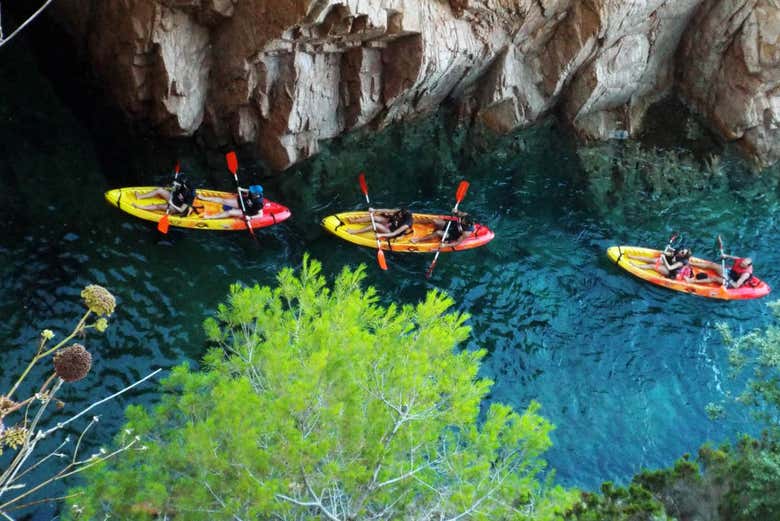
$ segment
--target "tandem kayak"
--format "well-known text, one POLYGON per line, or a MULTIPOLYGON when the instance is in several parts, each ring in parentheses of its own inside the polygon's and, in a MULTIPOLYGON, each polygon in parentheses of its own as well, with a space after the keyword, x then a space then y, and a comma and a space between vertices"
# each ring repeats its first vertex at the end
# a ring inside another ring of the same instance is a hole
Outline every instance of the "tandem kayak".
MULTIPOLYGON (((389 251, 404 252, 435 252, 441 244, 440 240, 429 240, 425 242, 412 242, 412 238, 421 238, 433 232, 435 219, 449 219, 453 217, 446 215, 440 215, 413 213, 413 219, 412 232, 395 237, 381 240, 381 249, 389 251)), ((328 231, 345 240, 359 245, 373 248, 377 247, 376 237, 372 230, 359 234, 350 234, 347 230, 357 230, 366 226, 366 222, 353 223, 352 220, 369 218, 369 211, 352 211, 328 216, 323 219, 321 224, 328 231)), ((468 233, 467 237, 455 247, 441 247, 442 252, 465 250, 482 246, 494 238, 494 234, 487 226, 475 223, 473 231, 468 233)))
MULTIPOLYGON (((227 198, 235 197, 235 193, 201 189, 197 189, 194 207, 196 211, 185 217, 171 214, 169 218, 169 225, 185 228, 211 230, 243 230, 247 228, 246 220, 242 217, 232 217, 216 219, 207 219, 203 217, 222 212, 222 204, 199 200, 198 196, 218 197, 227 198)), ((111 190, 105 193, 105 198, 109 203, 134 216, 148 221, 157 222, 166 214, 164 210, 146 210, 133 207, 134 202, 140 205, 161 204, 165 203, 164 199, 152 198, 140 200, 136 199, 136 193, 144 194, 158 187, 130 187, 111 190)), ((281 222, 290 217, 291 213, 288 208, 280 204, 264 199, 263 215, 251 217, 250 221, 253 229, 265 227, 281 222)))
MULTIPOLYGON (((628 246, 613 246, 607 249, 607 256, 619 266, 634 275, 648 282, 674 290, 710 298, 729 300, 739 300, 759 298, 765 296, 770 293, 771 289, 765 282, 755 277, 751 285, 745 284, 739 288, 726 288, 715 282, 690 282, 668 278, 651 268, 647 269, 636 266, 634 262, 641 264, 643 262, 630 259, 629 257, 638 257, 657 258, 661 255, 661 251, 647 248, 628 246)), ((690 263, 696 275, 704 273, 709 277, 717 276, 718 274, 715 270, 708 266, 711 262, 691 256, 690 263)))

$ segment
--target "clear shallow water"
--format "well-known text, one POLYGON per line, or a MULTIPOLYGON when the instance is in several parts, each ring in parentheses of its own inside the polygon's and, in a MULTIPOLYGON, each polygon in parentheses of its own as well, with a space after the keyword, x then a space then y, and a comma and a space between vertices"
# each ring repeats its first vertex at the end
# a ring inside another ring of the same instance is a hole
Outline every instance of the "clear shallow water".
MULTIPOLYGON (((543 414, 558 426, 547 458, 562 483, 595 489, 602 480, 627 481, 638 469, 664 466, 709 440, 719 442, 756 428, 740 408, 729 407, 726 421, 710 422, 703 408, 739 387, 727 377, 726 350, 712 326, 724 320, 740 331, 762 326, 769 317, 765 300, 725 303, 671 292, 634 279, 607 261, 604 250, 613 243, 662 246, 672 230, 682 230, 695 254, 714 257, 714 236, 720 232, 734 252, 754 255, 761 275, 776 287, 778 229, 776 171, 754 180, 732 154, 727 152, 706 185, 691 181, 670 189, 669 175, 695 179, 693 161, 674 163, 668 154, 645 155, 620 142, 579 154, 561 131, 549 123, 498 141, 452 129, 444 114, 364 140, 352 136, 331 144, 319 157, 274 179, 239 153, 242 179, 262 182, 268 197, 287 203, 294 213, 291 221, 259 232, 259 245, 246 234, 172 230, 164 241, 151 226, 104 203, 102 192, 116 186, 167 183, 172 162, 180 158, 185 171, 202 185, 230 189, 233 183, 220 154, 198 155, 187 142, 162 146, 145 140, 116 144, 116 132, 89 131, 78 108, 72 113, 23 52, 5 67, 0 106, 0 173, 4 185, 0 243, 0 332, 3 338, 0 380, 3 390, 28 360, 40 330, 50 328, 64 334, 82 311, 79 292, 89 282, 104 285, 117 296, 118 308, 105 337, 90 336, 86 342, 95 357, 92 374, 63 393, 71 412, 157 369, 186 361, 195 364, 206 348, 201 326, 234 282, 272 284, 279 268, 299 264, 304 251, 323 262, 326 272, 336 274, 344 264, 368 263, 369 283, 378 286, 385 301, 413 302, 435 287, 445 289, 472 318, 473 336, 466 347, 488 349, 482 372, 496 381, 490 398, 523 408, 532 400, 540 401, 543 414), (355 177, 365 171, 375 207, 406 204, 413 209, 442 212, 452 207, 458 181, 468 179, 472 185, 461 206, 496 231, 496 239, 483 249, 441 256, 432 280, 423 277, 431 256, 388 254, 389 273, 375 267, 375 254, 325 234, 318 225, 321 216, 365 205, 355 177)), ((131 402, 151 403, 156 396, 154 386, 147 385, 101 409, 103 442, 121 422, 121 410, 131 402)), ((45 362, 29 382, 50 370, 45 362)))

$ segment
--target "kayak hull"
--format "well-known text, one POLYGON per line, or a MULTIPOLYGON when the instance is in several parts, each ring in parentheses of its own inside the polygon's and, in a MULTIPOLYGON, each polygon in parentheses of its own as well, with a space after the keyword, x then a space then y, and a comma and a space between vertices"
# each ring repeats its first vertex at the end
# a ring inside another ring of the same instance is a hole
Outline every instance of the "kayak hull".
MULTIPOLYGON (((422 253, 434 252, 440 247, 440 240, 432 240, 414 243, 411 239, 424 237, 433 232, 435 220, 451 218, 451 216, 428 214, 413 213, 413 232, 389 239, 380 240, 381 249, 388 251, 422 253)), ((347 230, 357 230, 370 224, 370 222, 351 222, 357 219, 366 219, 370 216, 368 211, 341 212, 325 217, 321 223, 326 230, 347 241, 358 245, 377 249, 377 242, 374 232, 370 230, 360 234, 352 234, 347 230)), ((484 225, 475 224, 473 232, 457 246, 440 248, 442 252, 458 251, 470 249, 485 245, 494 238, 494 233, 484 225)))
MULTIPOLYGON (((607 249, 607 256, 619 266, 634 275, 648 282, 677 291, 693 294, 708 298, 727 300, 741 300, 759 298, 765 296, 770 293, 771 289, 768 284, 756 278, 757 282, 754 286, 743 285, 739 288, 725 288, 720 284, 713 282, 700 283, 680 281, 666 277, 652 268, 638 267, 635 263, 640 264, 644 261, 631 259, 630 257, 643 257, 656 259, 661 255, 661 251, 647 248, 628 246, 613 246, 607 249)), ((717 272, 711 267, 713 263, 692 256, 690 262, 695 274, 706 273, 709 277, 718 276, 717 272)))
MULTIPOLYGON (((169 215, 169 225, 177 227, 195 229, 229 231, 244 230, 248 227, 246 220, 241 217, 231 217, 216 219, 208 219, 204 217, 222 212, 222 205, 218 203, 203 201, 196 198, 201 195, 211 197, 233 198, 237 195, 234 193, 203 189, 197 189, 194 206, 197 211, 188 216, 169 215)), ((143 194, 154 190, 159 187, 148 186, 122 188, 111 190, 105 193, 105 198, 110 204, 131 215, 148 221, 157 222, 165 215, 165 210, 148 210, 137 208, 133 204, 144 205, 165 204, 165 200, 159 198, 137 199, 136 193, 143 194)), ((252 216, 250 220, 253 229, 263 228, 283 221, 290 217, 291 213, 288 208, 275 202, 264 199, 263 216, 252 216)))

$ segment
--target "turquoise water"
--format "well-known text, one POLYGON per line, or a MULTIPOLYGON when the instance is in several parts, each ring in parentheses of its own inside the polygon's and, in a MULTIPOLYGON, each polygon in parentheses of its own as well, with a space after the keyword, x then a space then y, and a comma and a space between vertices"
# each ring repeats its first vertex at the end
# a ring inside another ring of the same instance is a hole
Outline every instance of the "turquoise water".
MULTIPOLYGON (((455 128, 445 113, 371 137, 353 136, 334 141, 318 157, 275 178, 239 151, 242 179, 263 183, 267 197, 287 203, 294 218, 260 233, 257 245, 247 234, 172 230, 163 240, 153 227, 104 203, 103 191, 119 186, 167 183, 175 159, 200 185, 228 189, 233 185, 220 153, 199 153, 190 142, 162 144, 121 134, 106 111, 90 113, 43 77, 29 54, 19 52, 0 63, 4 80, 0 91, 0 171, 3 181, 0 246, 1 381, 3 389, 29 358, 40 330, 48 328, 64 333, 82 311, 79 292, 88 283, 102 284, 115 294, 119 305, 105 336, 87 338, 95 368, 85 380, 64 389, 67 411, 74 411, 159 367, 168 368, 185 360, 195 365, 206 348, 201 326, 234 282, 272 284, 279 268, 300 263, 304 251, 323 262, 326 272, 334 274, 345 264, 368 263, 369 283, 378 287, 385 302, 415 302, 434 287, 446 290, 471 317, 472 335, 467 347, 489 350, 482 371, 496 382, 490 398, 524 408, 532 399, 541 402, 543 414, 558 426, 547 458, 561 483, 595 489, 602 480, 627 481, 637 470, 664 466, 709 440, 718 442, 758 429, 739 406, 727 406, 727 419, 712 423, 703 412, 707 403, 721 401, 741 385, 729 379, 725 350, 713 325, 724 320, 740 332, 763 325, 769 316, 765 300, 727 303, 674 293, 637 280, 608 262, 604 250, 613 243, 662 246, 671 232, 680 229, 696 255, 715 256, 714 238, 720 232, 732 252, 753 255, 761 276, 777 286, 778 201, 777 171, 755 177, 731 150, 723 151, 718 162, 703 163, 709 151, 695 148, 704 139, 689 128, 678 140, 690 146, 682 151, 658 152, 621 142, 579 150, 565 132, 551 122, 499 139, 455 128), (389 272, 376 268, 375 254, 325 234, 319 226, 320 217, 341 210, 365 208, 356 177, 364 170, 376 207, 403 205, 422 211, 446 211, 453 206, 456 184, 464 178, 472 184, 461 206, 497 232, 495 241, 478 250, 442 255, 431 281, 423 276, 432 256, 388 254, 389 272)), ((131 402, 152 403, 157 394, 149 384, 102 408, 101 442, 121 423, 121 410, 131 402)), ((45 363, 32 375, 31 383, 50 370, 45 363)))

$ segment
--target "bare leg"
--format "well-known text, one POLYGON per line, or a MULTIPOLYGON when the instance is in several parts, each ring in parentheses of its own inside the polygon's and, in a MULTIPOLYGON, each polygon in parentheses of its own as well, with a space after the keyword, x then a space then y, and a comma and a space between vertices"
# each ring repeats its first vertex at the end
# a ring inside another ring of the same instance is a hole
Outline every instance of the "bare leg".
POLYGON ((234 207, 234 208, 238 208, 239 206, 237 199, 233 197, 229 198, 218 197, 214 196, 207 196, 199 195, 198 198, 204 201, 212 202, 234 207))
POLYGON ((224 218, 235 217, 239 218, 244 216, 242 211, 238 209, 232 209, 209 215, 203 215, 202 219, 220 219, 224 218))
POLYGON ((724 276, 723 268, 721 264, 710 261, 697 259, 691 259, 690 263, 695 267, 702 269, 708 269, 716 272, 720 277, 724 276))
POLYGON ((169 205, 166 204, 156 204, 144 205, 140 205, 133 203, 132 206, 139 209, 153 211, 165 211, 169 205))
MULTIPOLYGON (((390 233, 390 229, 383 223, 379 222, 376 222, 376 231, 379 233, 390 233)), ((357 230, 346 230, 350 234, 359 234, 374 230, 372 229, 374 228, 370 225, 357 230)))
MULTIPOLYGON (((354 217, 346 219, 347 224, 366 223, 370 223, 371 219, 370 215, 366 215, 368 216, 354 217)), ((382 223, 383 224, 387 224, 389 220, 388 218, 381 215, 377 213, 374 213, 374 221, 378 224, 382 223)))
POLYGON ((443 230, 436 230, 431 233, 423 237, 418 238, 414 237, 410 239, 410 242, 415 243, 422 242, 426 242, 435 239, 440 241, 444 234, 443 230))
POLYGON ((167 201, 170 199, 170 192, 163 188, 155 188, 157 189, 141 194, 137 192, 135 193, 136 199, 161 198, 167 201))
POLYGON ((642 263, 630 262, 630 264, 641 269, 654 270, 663 275, 668 277, 669 273, 666 267, 662 264, 658 264, 654 261, 650 263, 642 263))
POLYGON ((626 254, 625 257, 629 258, 628 259, 641 261, 647 263, 653 263, 653 264, 657 261, 659 257, 652 257, 638 256, 630 255, 626 254))

